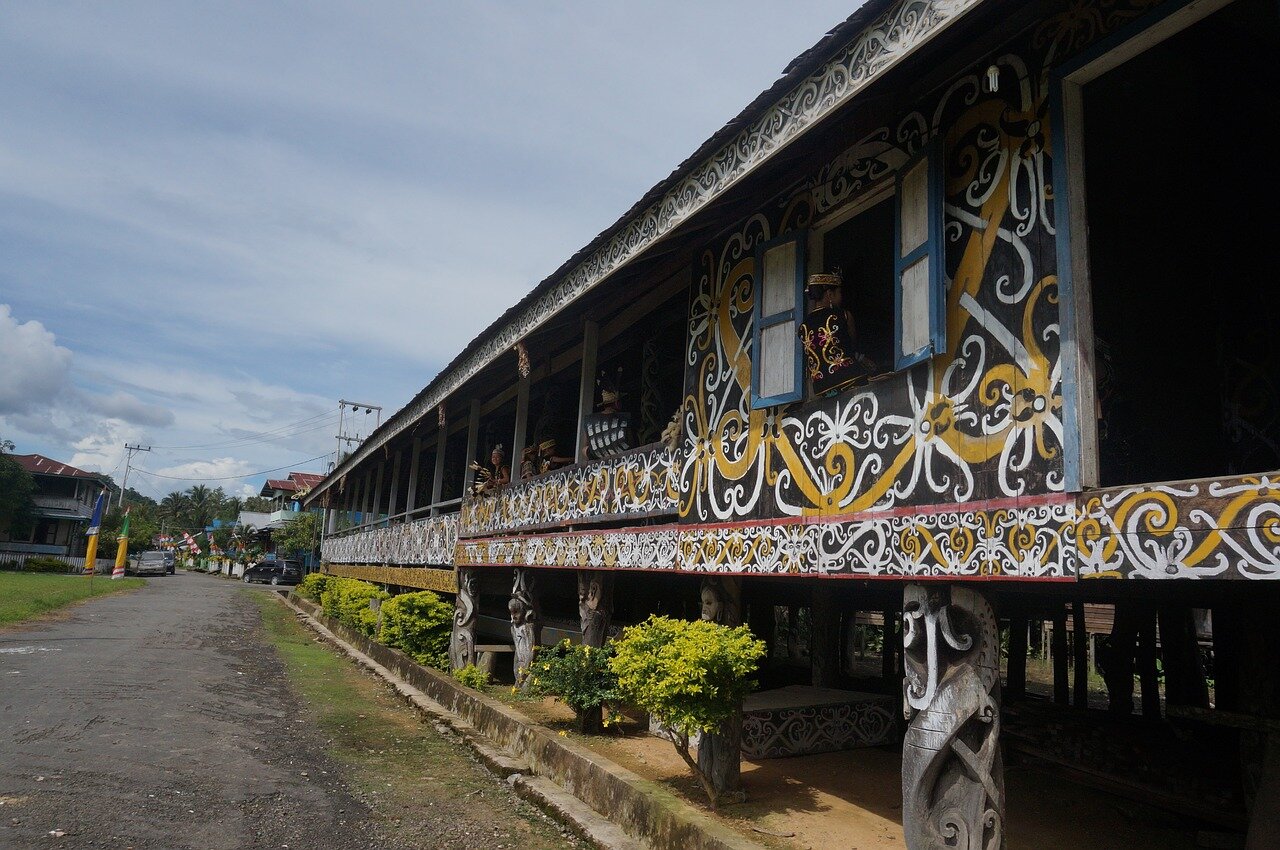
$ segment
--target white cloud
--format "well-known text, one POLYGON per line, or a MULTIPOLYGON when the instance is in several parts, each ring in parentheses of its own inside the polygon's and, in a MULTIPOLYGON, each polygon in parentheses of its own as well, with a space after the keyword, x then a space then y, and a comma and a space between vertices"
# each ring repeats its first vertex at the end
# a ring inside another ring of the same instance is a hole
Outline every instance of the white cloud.
POLYGON ((165 427, 174 423, 174 415, 172 411, 163 407, 146 404, 133 395, 125 392, 116 392, 107 396, 85 395, 85 404, 92 411, 111 418, 115 418, 139 425, 158 427, 165 427))
MULTIPOLYGON (((157 476, 179 479, 197 479, 211 484, 211 479, 232 479, 246 476, 253 471, 253 465, 248 461, 228 456, 205 461, 197 461, 159 468, 154 471, 157 476)), ((187 485, 179 483, 179 488, 187 485)))
POLYGON ((72 355, 70 350, 57 344, 56 337, 39 322, 34 320, 22 322, 13 317, 9 305, 0 303, 0 373, 0 415, 29 413, 51 404, 65 388, 72 355))

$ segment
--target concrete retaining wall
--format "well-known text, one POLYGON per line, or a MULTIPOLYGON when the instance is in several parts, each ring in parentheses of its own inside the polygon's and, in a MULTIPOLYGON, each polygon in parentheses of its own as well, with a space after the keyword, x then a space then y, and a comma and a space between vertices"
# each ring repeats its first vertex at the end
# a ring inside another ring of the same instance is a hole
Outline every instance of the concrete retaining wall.
POLYGON ((384 646, 323 615, 317 605, 294 595, 291 600, 344 640, 474 726, 484 737, 514 756, 528 762, 534 773, 552 780, 635 837, 664 850, 745 850, 762 848, 704 814, 660 784, 644 778, 537 723, 504 704, 463 686, 446 674, 424 667, 396 650, 384 646))

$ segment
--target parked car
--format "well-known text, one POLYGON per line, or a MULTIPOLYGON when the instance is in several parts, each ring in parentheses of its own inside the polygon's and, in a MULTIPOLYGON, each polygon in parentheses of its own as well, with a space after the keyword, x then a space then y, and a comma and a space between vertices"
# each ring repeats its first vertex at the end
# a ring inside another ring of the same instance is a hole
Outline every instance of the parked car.
POLYGON ((166 572, 171 575, 176 574, 176 554, 171 550, 164 550, 163 553, 165 557, 166 572))
POLYGON ((300 582, 302 577, 302 568, 298 562, 288 561, 263 561, 248 567, 243 574, 243 582, 248 583, 260 582, 273 585, 296 584, 300 582))
POLYGON ((158 575, 163 576, 170 572, 165 552, 156 550, 143 552, 131 568, 126 565, 126 573, 132 572, 137 575, 158 575))

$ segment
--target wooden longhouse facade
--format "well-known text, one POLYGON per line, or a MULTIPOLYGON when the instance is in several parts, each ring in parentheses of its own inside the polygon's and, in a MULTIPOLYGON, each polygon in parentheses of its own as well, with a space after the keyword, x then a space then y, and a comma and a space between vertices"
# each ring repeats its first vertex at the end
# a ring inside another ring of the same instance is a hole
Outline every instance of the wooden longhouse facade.
POLYGON ((818 735, 829 749, 903 736, 904 827, 910 847, 993 846, 1002 828, 1001 745, 1230 827, 1275 818, 1278 751, 1275 618, 1280 609, 1280 319, 1262 265, 1278 223, 1259 174, 1263 120, 1277 100, 1277 5, 1267 0, 869 0, 623 217, 507 312, 307 496, 329 510, 323 555, 329 572, 456 594, 455 664, 531 640, 590 639, 655 612, 749 623, 771 646, 761 686, 792 688, 800 703, 748 702, 743 747, 750 754, 788 754, 779 729, 788 722, 822 723, 803 690, 846 691, 839 727, 818 735), (814 393, 799 340, 808 274, 838 269, 868 377, 834 393, 814 393), (1140 715, 1187 744, 1174 761, 1217 769, 1166 769, 1157 751, 1146 765, 1100 768, 1045 728, 1124 732, 1140 715), (626 439, 591 442, 601 374, 621 399, 626 439), (1048 623, 1054 666, 1041 699, 1024 658, 1048 623), (568 465, 526 478, 518 473, 523 452, 553 439, 568 465), (470 496, 475 470, 502 444, 511 483, 470 496), (870 628, 885 637, 876 670, 857 665, 852 646, 870 628), (1108 691, 1090 712, 1087 674, 1071 680, 1068 670, 1102 669, 1108 691), (1089 621, 1110 629, 1093 641, 1089 621))

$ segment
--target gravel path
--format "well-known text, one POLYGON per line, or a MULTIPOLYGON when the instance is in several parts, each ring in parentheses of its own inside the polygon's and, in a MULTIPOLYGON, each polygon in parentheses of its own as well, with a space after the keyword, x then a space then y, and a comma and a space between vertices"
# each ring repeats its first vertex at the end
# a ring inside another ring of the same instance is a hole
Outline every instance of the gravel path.
POLYGON ((143 591, 98 599, 70 609, 57 620, 0 631, 0 847, 224 848, 269 847, 375 848, 387 846, 376 814, 351 791, 318 735, 301 715, 278 659, 261 634, 259 608, 232 583, 196 574, 151 579, 143 591))

